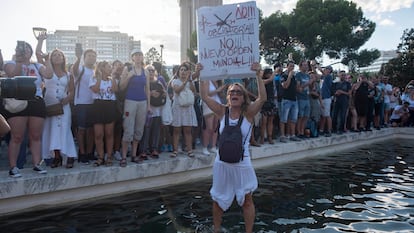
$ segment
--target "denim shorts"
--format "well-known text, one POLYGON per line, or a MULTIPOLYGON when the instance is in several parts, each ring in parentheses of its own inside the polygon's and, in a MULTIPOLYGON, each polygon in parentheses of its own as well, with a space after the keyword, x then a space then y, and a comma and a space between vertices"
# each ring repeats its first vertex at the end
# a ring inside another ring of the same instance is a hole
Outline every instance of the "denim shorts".
POLYGON ((92 117, 93 105, 91 104, 79 104, 75 106, 76 124, 78 128, 83 129, 89 128, 93 126, 93 115, 92 117))
POLYGON ((331 105, 332 101, 331 98, 325 98, 327 99, 323 99, 322 102, 323 107, 322 112, 322 116, 325 117, 330 117, 331 105))
POLYGON ((308 117, 309 119, 310 113, 310 101, 309 99, 305 100, 304 99, 302 100, 298 100, 298 117, 308 117))
POLYGON ((298 115, 298 105, 297 101, 288 100, 286 99, 282 99, 281 106, 281 112, 280 121, 283 123, 287 123, 288 120, 294 123, 298 122, 297 121, 298 115))

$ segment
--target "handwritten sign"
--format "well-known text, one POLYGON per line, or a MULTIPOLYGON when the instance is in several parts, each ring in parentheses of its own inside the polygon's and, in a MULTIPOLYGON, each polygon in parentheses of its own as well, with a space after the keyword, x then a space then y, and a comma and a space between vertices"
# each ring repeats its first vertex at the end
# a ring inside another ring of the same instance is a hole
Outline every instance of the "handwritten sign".
POLYGON ((255 1, 242 3, 225 5, 216 7, 202 7, 197 10, 197 36, 198 60, 204 67, 201 73, 201 79, 206 80, 210 80, 232 78, 242 78, 255 76, 255 73, 249 68, 253 63, 260 61, 259 52, 259 13, 255 1))

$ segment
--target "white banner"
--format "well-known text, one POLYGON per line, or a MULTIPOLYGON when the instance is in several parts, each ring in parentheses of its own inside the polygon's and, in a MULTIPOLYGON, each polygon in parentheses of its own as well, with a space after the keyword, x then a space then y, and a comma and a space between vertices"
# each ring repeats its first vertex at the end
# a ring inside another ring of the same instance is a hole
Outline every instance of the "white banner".
POLYGON ((254 1, 242 3, 225 5, 216 7, 203 7, 197 10, 197 36, 198 62, 204 66, 200 76, 202 80, 209 80, 233 78, 239 78, 254 77, 256 73, 250 70, 252 63, 260 61, 259 52, 259 12, 254 1))

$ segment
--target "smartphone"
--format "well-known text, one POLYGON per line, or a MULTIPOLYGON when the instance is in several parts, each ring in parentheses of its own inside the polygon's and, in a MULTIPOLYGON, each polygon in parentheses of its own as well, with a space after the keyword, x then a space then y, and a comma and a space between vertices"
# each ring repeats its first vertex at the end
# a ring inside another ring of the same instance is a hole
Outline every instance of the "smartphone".
POLYGON ((23 41, 17 41, 16 51, 16 55, 21 55, 25 54, 26 48, 26 43, 23 41))
POLYGON ((75 54, 78 55, 82 55, 83 52, 82 45, 81 43, 76 43, 75 48, 75 54))

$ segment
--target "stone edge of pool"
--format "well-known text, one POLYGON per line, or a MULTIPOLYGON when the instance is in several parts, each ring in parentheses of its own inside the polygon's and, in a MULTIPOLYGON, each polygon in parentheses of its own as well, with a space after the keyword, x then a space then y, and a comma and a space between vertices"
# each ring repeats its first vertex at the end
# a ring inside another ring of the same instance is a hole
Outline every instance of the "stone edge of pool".
MULTIPOLYGON (((90 165, 83 165, 76 163, 74 169, 58 168, 54 169, 48 168, 48 174, 44 175, 34 173, 31 168, 21 169, 23 177, 19 178, 8 177, 8 171, 0 171, 0 215, 7 215, 35 209, 42 209, 54 206, 102 198, 168 186, 207 178, 211 176, 212 166, 214 159, 213 155, 207 156, 203 155, 200 150, 195 150, 196 158, 190 158, 182 153, 176 158, 170 158, 168 153, 162 153, 159 160, 151 159, 139 164, 129 162, 127 168, 122 168, 116 163, 111 167, 94 167, 90 165)), ((266 144, 259 147, 251 147, 253 158, 252 162, 256 169, 289 162, 296 160, 320 155, 324 155, 376 142, 399 138, 414 139, 414 128, 386 128, 379 130, 375 130, 370 132, 350 133, 328 137, 322 137, 295 142, 282 143, 278 142, 272 145, 266 144)))

